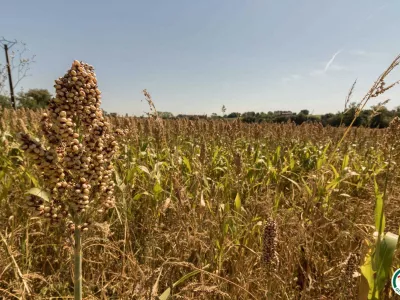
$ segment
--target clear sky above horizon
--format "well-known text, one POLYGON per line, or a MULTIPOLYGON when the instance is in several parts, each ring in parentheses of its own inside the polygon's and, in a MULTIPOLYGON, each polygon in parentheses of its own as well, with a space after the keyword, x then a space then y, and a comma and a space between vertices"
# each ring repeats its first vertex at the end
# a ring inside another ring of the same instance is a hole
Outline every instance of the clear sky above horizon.
MULTIPOLYGON (((223 104, 229 112, 289 110, 296 111, 307 109, 316 114, 342 110, 345 97, 354 80, 358 79, 353 101, 360 100, 374 81, 400 52, 400 41, 398 33, 400 26, 400 0, 338 0, 334 1, 308 0, 299 1, 291 0, 272 1, 260 0, 210 0, 192 1, 188 0, 106 1, 52 1, 48 0, 34 1, 13 0, 1 2, 0 37, 24 41, 29 47, 29 54, 36 54, 36 63, 32 65, 31 76, 23 80, 18 88, 45 88, 54 93, 53 80, 63 75, 75 59, 82 60, 94 66, 103 95, 103 107, 106 111, 139 115, 148 109, 141 90, 147 89, 153 97, 157 110, 177 113, 220 113, 223 104)), ((385 94, 390 98, 389 108, 400 105, 400 85, 385 94)), ((400 69, 393 71, 392 80, 400 79, 400 69)), ((4 55, 0 54, 0 63, 4 63, 4 55)))

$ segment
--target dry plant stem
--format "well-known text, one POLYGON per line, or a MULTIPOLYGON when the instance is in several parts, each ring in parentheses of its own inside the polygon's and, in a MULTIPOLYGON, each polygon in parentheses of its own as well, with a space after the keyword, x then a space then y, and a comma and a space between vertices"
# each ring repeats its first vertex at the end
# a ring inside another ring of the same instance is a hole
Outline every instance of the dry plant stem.
POLYGON ((16 272, 21 279, 23 283, 24 287, 24 291, 25 289, 27 293, 30 294, 30 290, 28 285, 18 265, 6 240, 4 236, 0 233, 0 236, 3 242, 6 247, 8 253, 12 261, 15 266, 16 270, 16 272))
MULTIPOLYGON (((384 80, 394 68, 398 66, 400 62, 400 55, 398 55, 393 61, 389 67, 378 77, 378 79, 363 98, 358 105, 355 115, 352 121, 337 144, 335 149, 339 148, 343 141, 345 139, 359 115, 366 105, 371 98, 376 97, 388 90, 400 82, 400 81, 396 81, 387 87, 384 87, 384 80)), ((348 98, 349 100, 354 89, 355 82, 349 92, 348 98)), ((333 153, 328 161, 330 163, 333 157, 333 153)))
POLYGON ((74 299, 77 300, 81 300, 82 298, 82 247, 81 230, 80 226, 77 225, 79 224, 75 224, 74 237, 75 242, 74 249, 74 299))

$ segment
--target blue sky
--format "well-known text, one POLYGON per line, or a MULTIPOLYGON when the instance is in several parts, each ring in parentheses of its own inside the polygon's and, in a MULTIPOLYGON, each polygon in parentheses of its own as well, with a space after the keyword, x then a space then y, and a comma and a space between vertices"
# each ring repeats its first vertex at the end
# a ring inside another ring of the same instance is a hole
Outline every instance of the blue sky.
MULTIPOLYGON (((32 66, 31 75, 19 85, 26 90, 30 88, 46 88, 54 92, 53 83, 56 78, 63 75, 74 59, 82 60, 94 66, 103 95, 103 107, 106 111, 139 115, 148 110, 141 91, 146 88, 152 96, 158 110, 179 113, 220 113, 223 103, 229 112, 292 110, 308 109, 317 114, 341 110, 347 92, 354 80, 359 78, 353 100, 359 100, 374 81, 400 51, 400 41, 398 33, 400 26, 400 0, 338 0, 334 1, 314 0, 202 0, 90 1, 56 1, 52 0, 30 1, 12 0, 1 3, 0 37, 21 40, 28 44, 31 54, 36 54, 36 63, 32 66), (338 53, 332 63, 326 68, 334 53, 338 53)), ((389 107, 400 105, 400 86, 386 93, 391 99, 389 107)), ((396 70, 391 78, 400 80, 400 71, 396 70)), ((4 56, 0 56, 0 62, 4 64, 4 56)))

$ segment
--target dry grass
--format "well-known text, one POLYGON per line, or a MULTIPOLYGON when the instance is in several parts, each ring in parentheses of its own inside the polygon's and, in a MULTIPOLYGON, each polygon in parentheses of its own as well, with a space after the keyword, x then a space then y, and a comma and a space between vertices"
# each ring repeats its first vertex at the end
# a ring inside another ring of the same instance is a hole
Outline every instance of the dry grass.
MULTIPOLYGON (((107 119, 120 147, 115 161, 116 171, 114 175, 116 207, 101 216, 83 236, 83 271, 85 299, 166 299, 167 294, 178 299, 358 299, 363 283, 359 271, 373 239, 375 222, 374 211, 376 199, 375 181, 385 196, 386 232, 398 233, 400 221, 399 165, 400 161, 399 120, 395 120, 389 129, 339 128, 323 127, 318 124, 245 124, 240 122, 172 120, 166 121, 158 118, 152 99, 145 89, 144 93, 152 112, 149 118, 112 117, 107 119)), ((58 226, 51 228, 49 223, 28 213, 25 193, 29 188, 45 186, 37 169, 26 159, 15 138, 17 132, 27 131, 44 143, 40 128, 41 112, 20 109, 16 111, 2 110, 0 118, 0 296, 5 299, 68 299, 73 292, 72 241, 68 227, 58 226)), ((357 112, 361 111, 369 100, 387 91, 384 79, 399 63, 398 56, 360 102, 357 112)), ((382 293, 382 299, 394 298, 388 284, 382 293)), ((394 257, 393 268, 399 268, 399 253, 394 257)))
MULTIPOLYGON (((375 198, 372 177, 383 183, 387 158, 385 133, 390 130, 352 129, 337 151, 333 148, 343 136, 344 128, 324 128, 317 124, 296 125, 291 124, 253 125, 236 122, 208 121, 166 121, 117 117, 109 120, 113 127, 121 129, 126 133, 118 138, 121 149, 117 159, 116 188, 117 208, 104 217, 104 222, 96 223, 85 236, 83 247, 84 293, 87 299, 148 299, 160 294, 188 273, 197 270, 196 274, 172 288, 174 299, 348 299, 357 295, 360 277, 347 279, 349 257, 365 255, 367 249, 364 240, 369 239, 373 231, 375 198), (263 243, 264 227, 268 218, 274 218, 277 228, 277 241, 275 249, 279 262, 271 270, 263 261, 263 243)), ((0 293, 6 299, 64 299, 72 293, 71 242, 61 228, 50 228, 47 223, 26 213, 24 191, 36 185, 41 187, 37 170, 25 161, 13 136, 19 127, 14 118, 22 119, 33 135, 39 135, 38 122, 41 113, 20 110, 3 112, 1 118, 2 130, 0 182, 0 215, 2 242, 0 249, 0 293)), ((398 170, 393 168, 386 206, 387 231, 397 232, 400 219, 398 179, 398 170)), ((394 265, 399 266, 398 256, 394 265)))

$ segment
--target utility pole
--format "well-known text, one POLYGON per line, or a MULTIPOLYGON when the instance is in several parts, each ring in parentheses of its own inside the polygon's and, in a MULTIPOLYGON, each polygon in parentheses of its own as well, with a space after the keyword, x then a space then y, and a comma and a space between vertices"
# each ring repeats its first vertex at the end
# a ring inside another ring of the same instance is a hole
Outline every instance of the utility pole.
POLYGON ((8 50, 16 44, 17 42, 16 40, 12 41, 6 40, 3 36, 0 40, 0 45, 5 51, 7 72, 8 74, 8 78, 10 90, 10 97, 12 106, 15 111, 16 107, 16 101, 14 91, 14 87, 12 79, 12 68, 9 57, 8 50))
POLYGON ((10 90, 10 94, 12 106, 15 111, 16 108, 16 104, 15 100, 14 89, 12 79, 11 69, 8 52, 8 45, 6 44, 4 44, 4 48, 6 57, 7 68, 9 83, 10 90))

